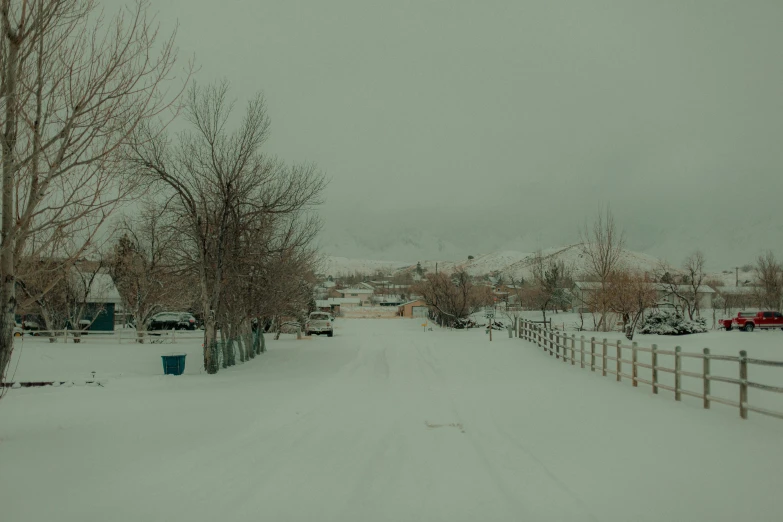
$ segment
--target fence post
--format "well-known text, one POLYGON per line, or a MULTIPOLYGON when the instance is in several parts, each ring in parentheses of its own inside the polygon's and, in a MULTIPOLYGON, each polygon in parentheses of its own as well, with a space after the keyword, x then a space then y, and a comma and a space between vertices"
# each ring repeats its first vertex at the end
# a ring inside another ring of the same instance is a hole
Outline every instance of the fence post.
POLYGON ((710 352, 709 348, 704 348, 703 352, 704 356, 703 363, 703 390, 704 400, 703 405, 704 409, 710 409, 710 402, 709 398, 710 392, 710 379, 709 381, 710 373, 710 352))
POLYGON ((621 361, 622 355, 622 349, 621 340, 616 341, 616 353, 617 357, 616 364, 616 381, 621 383, 621 373, 622 365, 621 361))
POLYGON ((638 379, 637 364, 637 349, 638 343, 633 341, 632 346, 632 383, 633 387, 638 387, 638 382, 637 377, 638 379))
MULTIPOLYGON (((560 351, 561 339, 560 334, 559 332, 555 332, 555 349, 557 353, 556 358, 559 359, 560 357, 560 351)), ((563 352, 564 358, 565 356, 565 350, 564 348, 563 352)))
POLYGON ((550 356, 554 356, 554 336, 553 332, 549 329, 549 340, 550 356))
POLYGON ((595 355, 596 341, 595 337, 591 337, 590 344, 590 353, 591 351, 590 363, 591 371, 595 372, 595 355))
POLYGON ((681 400, 681 391, 680 393, 681 385, 681 355, 680 357, 681 347, 676 345, 675 350, 675 398, 676 402, 681 400))
POLYGON ((748 394, 748 390, 747 355, 747 351, 741 350, 739 356, 739 366, 740 394, 739 401, 740 415, 743 420, 748 418, 747 406, 748 394))
POLYGON ((571 339, 571 362, 572 366, 575 365, 575 334, 572 334, 571 339))
POLYGON ((652 383, 652 388, 653 394, 658 394, 658 382, 657 359, 657 344, 653 344, 651 348, 652 383))
POLYGON ((606 364, 607 358, 606 360, 607 352, 607 340, 608 339, 604 338, 602 344, 602 376, 606 376, 607 375, 606 368, 606 364))
POLYGON ((583 334, 581 337, 580 335, 580 366, 583 370, 585 366, 585 338, 583 334))

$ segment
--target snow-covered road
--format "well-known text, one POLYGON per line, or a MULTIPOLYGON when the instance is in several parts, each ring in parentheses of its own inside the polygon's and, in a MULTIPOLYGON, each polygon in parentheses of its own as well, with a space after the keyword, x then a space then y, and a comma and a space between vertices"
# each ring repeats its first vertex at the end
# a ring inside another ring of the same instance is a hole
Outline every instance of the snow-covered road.
POLYGON ((624 386, 555 361, 531 345, 497 332, 491 345, 483 331, 424 331, 416 320, 340 320, 335 337, 271 342, 269 354, 218 376, 153 377, 140 375, 114 379, 104 388, 14 390, 0 405, 0 519, 12 521, 55 520, 67 521, 361 521, 679 521, 780 520, 783 514, 778 481, 783 474, 783 424, 739 420, 731 410, 706 411, 624 386))

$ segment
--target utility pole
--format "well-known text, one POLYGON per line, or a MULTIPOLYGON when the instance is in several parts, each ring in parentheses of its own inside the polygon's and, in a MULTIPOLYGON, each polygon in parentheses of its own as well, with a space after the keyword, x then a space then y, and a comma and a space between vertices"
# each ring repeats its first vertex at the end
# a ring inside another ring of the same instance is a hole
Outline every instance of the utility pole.
POLYGON ((738 273, 739 267, 735 267, 735 287, 738 287, 738 273))

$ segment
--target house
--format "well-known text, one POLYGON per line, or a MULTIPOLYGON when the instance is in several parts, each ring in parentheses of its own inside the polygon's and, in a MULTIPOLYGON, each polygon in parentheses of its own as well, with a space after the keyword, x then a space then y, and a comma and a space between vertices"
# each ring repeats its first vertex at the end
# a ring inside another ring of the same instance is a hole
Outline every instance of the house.
POLYGON ((399 306, 403 304, 404 300, 398 295, 374 295, 371 300, 373 304, 376 304, 380 306, 399 306))
POLYGON ((362 288, 344 288, 337 291, 342 299, 348 298, 359 299, 361 307, 369 302, 374 292, 372 289, 362 288))
POLYGON ((425 301, 419 299, 419 300, 410 301, 399 306, 398 308, 398 312, 401 317, 408 318, 427 318, 429 309, 425 301))
POLYGON ((84 274, 74 268, 71 277, 71 284, 76 286, 79 294, 87 296, 84 301, 85 307, 80 322, 84 324, 89 324, 89 331, 114 331, 115 315, 117 309, 121 307, 121 298, 112 278, 108 273, 84 274), (89 288, 83 287, 89 283, 89 288))
POLYGON ((340 316, 341 304, 339 303, 326 300, 316 300, 315 302, 316 308, 318 311, 330 313, 334 316, 340 316))
MULTIPOLYGON (((684 308, 685 302, 677 295, 691 295, 694 289, 689 285, 670 285, 657 283, 656 288, 658 292, 658 308, 669 307, 673 307, 684 308)), ((716 291, 706 285, 701 285, 696 290, 696 298, 698 301, 699 309, 704 310, 712 308, 712 301, 716 291)))
POLYGON ((744 310, 750 308, 762 308, 758 296, 758 288, 751 286, 723 286, 716 288, 716 294, 722 297, 724 301, 722 307, 724 310, 729 311, 733 309, 739 309, 744 310))
POLYGON ((336 304, 343 308, 350 307, 356 307, 362 305, 361 300, 357 298, 329 298, 323 301, 328 302, 330 306, 336 304))
POLYGON ((588 282, 578 281, 573 284, 571 291, 572 298, 572 312, 576 313, 581 312, 589 312, 588 303, 590 303, 593 297, 601 288, 601 283, 597 282, 588 282))
MULTIPOLYGON (((690 285, 672 285, 652 282, 648 283, 655 288, 657 295, 656 307, 661 308, 684 308, 684 301, 678 296, 689 295, 694 291, 690 285)), ((601 290, 601 282, 576 281, 570 291, 574 298, 572 302, 572 312, 587 312, 589 304, 595 294, 601 290)), ((700 285, 696 291, 696 295, 699 303, 699 308, 703 310, 712 308, 712 300, 716 291, 706 285, 700 285)))

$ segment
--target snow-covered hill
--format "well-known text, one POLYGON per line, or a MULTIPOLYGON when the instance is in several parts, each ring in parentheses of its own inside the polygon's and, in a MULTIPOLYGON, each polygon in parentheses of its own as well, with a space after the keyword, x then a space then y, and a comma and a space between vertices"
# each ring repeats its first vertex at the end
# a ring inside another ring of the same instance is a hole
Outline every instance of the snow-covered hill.
POLYGON ((392 274, 402 269, 410 266, 410 262, 403 262, 385 261, 362 259, 352 259, 344 257, 330 256, 325 256, 322 261, 318 272, 336 277, 358 273, 370 275, 374 274, 379 271, 388 274, 392 274))
MULTIPOLYGON (((535 260, 535 253, 506 250, 477 255, 473 259, 455 260, 422 260, 411 262, 393 262, 329 256, 325 258, 321 271, 325 274, 335 276, 362 273, 370 275, 378 271, 391 275, 399 271, 414 271, 418 263, 428 272, 440 271, 449 272, 462 269, 475 276, 497 273, 516 278, 530 278, 535 260)), ((542 255, 547 259, 552 258, 563 262, 577 273, 582 272, 585 268, 585 261, 579 245, 569 245, 562 247, 543 250, 542 255)), ((661 263, 658 259, 643 253, 625 250, 621 258, 626 266, 646 271, 653 271, 661 263)))

